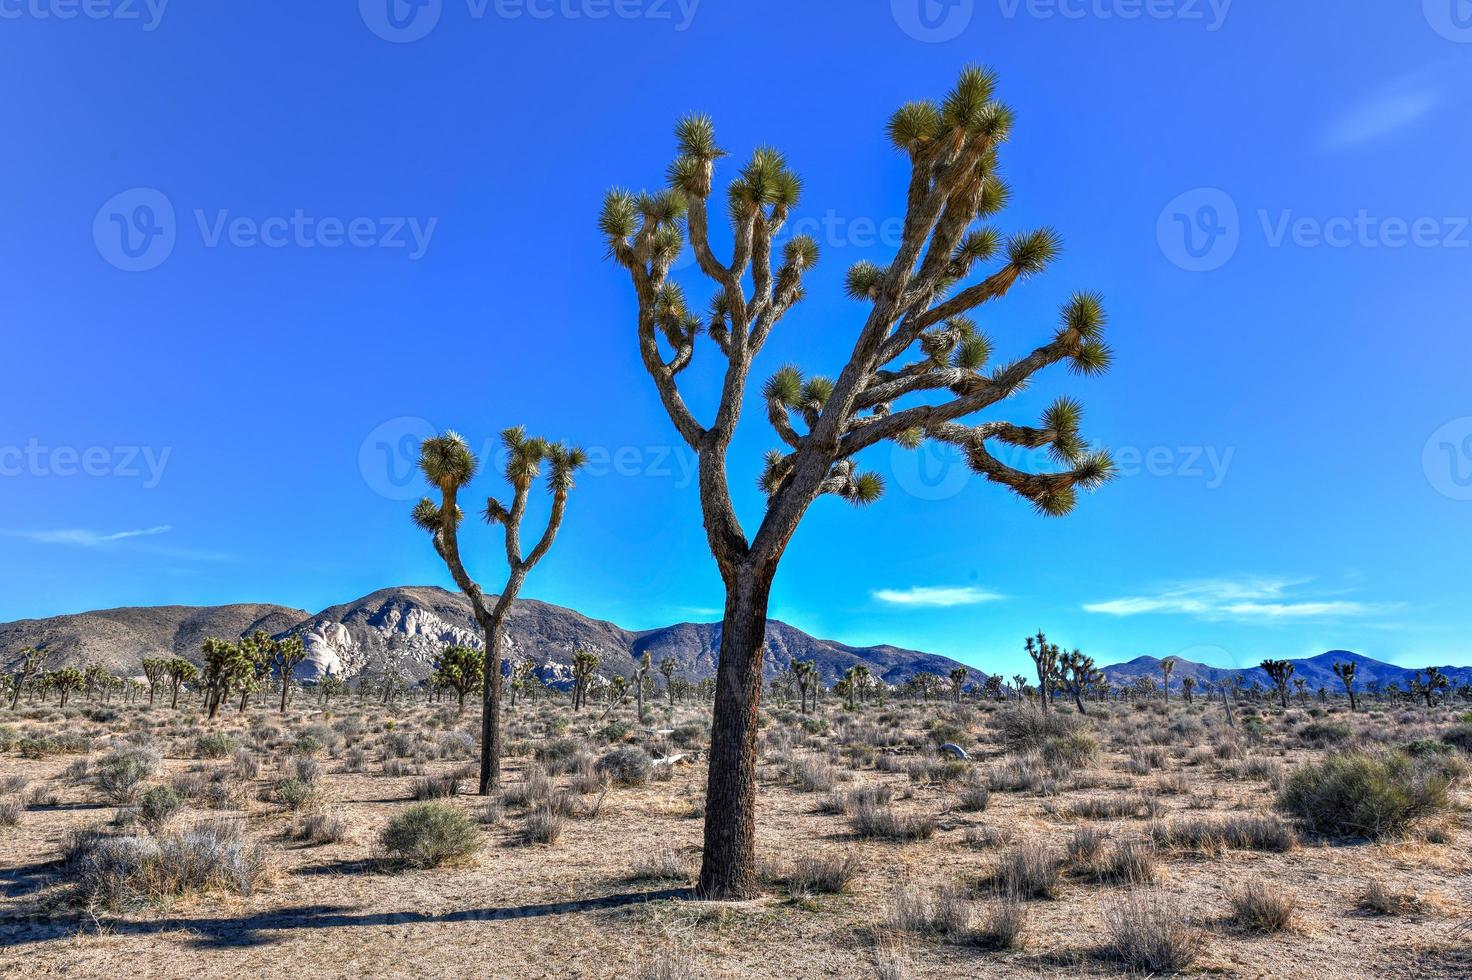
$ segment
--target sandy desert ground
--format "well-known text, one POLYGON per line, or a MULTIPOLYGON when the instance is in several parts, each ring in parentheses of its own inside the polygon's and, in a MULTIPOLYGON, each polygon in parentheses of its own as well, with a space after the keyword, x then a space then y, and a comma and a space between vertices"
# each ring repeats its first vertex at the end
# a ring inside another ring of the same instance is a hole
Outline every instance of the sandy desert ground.
POLYGON ((1239 705, 1235 728, 1226 727, 1221 705, 1113 702, 1040 720, 1035 706, 893 702, 849 712, 830 700, 812 716, 769 707, 763 734, 759 828, 766 894, 750 903, 704 903, 689 897, 702 831, 704 705, 659 706, 641 728, 631 706, 595 706, 575 716, 566 704, 522 704, 509 712, 510 757, 502 798, 460 794, 440 801, 471 819, 470 854, 429 868, 390 855, 380 836, 391 820, 471 771, 477 715, 445 705, 362 706, 347 698, 322 711, 304 694, 285 717, 266 705, 205 720, 197 709, 76 703, 0 711, 0 970, 5 976, 302 977, 426 975, 548 977, 1096 976, 1185 973, 1230 977, 1447 977, 1472 975, 1472 831, 1465 810, 1466 708, 1372 705, 1355 715, 1342 706, 1239 705), (1376 839, 1319 836, 1274 805, 1295 769, 1354 746, 1378 752, 1409 745, 1412 759, 1452 782, 1445 804, 1376 839), (216 880, 181 894, 139 894, 98 878, 95 835, 174 841, 223 821, 239 832, 248 888, 216 880), (1121 937, 1165 947, 1167 961, 1120 953, 1121 937), (971 762, 948 760, 936 748, 946 738, 971 749, 971 762))

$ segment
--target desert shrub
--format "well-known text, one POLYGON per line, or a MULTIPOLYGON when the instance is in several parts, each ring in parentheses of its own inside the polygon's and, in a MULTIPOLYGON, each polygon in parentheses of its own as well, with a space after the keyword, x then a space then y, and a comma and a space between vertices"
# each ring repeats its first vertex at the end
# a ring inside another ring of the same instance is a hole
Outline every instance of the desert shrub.
POLYGON ((1057 780, 1047 769, 1040 754, 1029 753, 1020 755, 1010 755, 1003 759, 1000 765, 992 769, 988 776, 989 785, 993 792, 1028 792, 1051 795, 1057 792, 1057 780))
POLYGON ((159 785, 151 788, 141 795, 139 814, 146 825, 155 830, 164 825, 184 808, 185 802, 174 789, 168 786, 159 785))
POLYGON ((239 821, 213 821, 182 832, 160 837, 110 836, 88 831, 76 836, 67 850, 71 876, 82 902, 90 908, 122 909, 214 889, 250 895, 268 872, 266 854, 260 846, 246 840, 239 821))
POLYGON ((1099 881, 1120 884, 1147 884, 1155 881, 1158 874, 1154 850, 1142 841, 1130 839, 1117 842, 1092 868, 1094 878, 1099 881))
POLYGON ((552 845, 560 838, 564 823, 564 816, 560 809, 552 804, 552 800, 547 800, 540 806, 532 809, 526 816, 523 827, 523 839, 528 843, 552 845))
POLYGON ((1003 894, 986 903, 980 911, 974 914, 968 936, 969 942, 978 947, 992 952, 1015 948, 1026 923, 1027 913, 1025 904, 1016 896, 1003 894))
POLYGON ((570 738, 555 738, 537 745, 533 753, 535 759, 553 776, 569 771, 575 767, 579 756, 583 750, 580 742, 570 738))
POLYGON ((674 744, 683 748, 692 748, 700 745, 707 741, 709 736, 708 727, 702 724, 692 723, 686 723, 675 727, 670 737, 674 744))
POLYGON ((999 711, 990 716, 989 722, 1009 749, 1040 749, 1050 740, 1070 736, 1082 729, 1082 723, 1078 716, 1061 713, 1057 711, 1044 712, 1028 707, 1011 707, 999 711))
POLYGON ((1087 866, 1092 864, 1102 851, 1107 839, 1106 835, 1095 826, 1085 826, 1076 830, 1066 848, 1066 855, 1069 863, 1079 866, 1087 866))
POLYGON ((324 772, 321 763, 314 757, 307 755, 294 755, 289 758, 289 772, 291 777, 302 783, 315 786, 319 783, 324 772))
POLYGON ((249 781, 258 778, 260 769, 260 764, 256 756, 249 748, 242 747, 235 750, 232 763, 235 776, 240 780, 249 781))
POLYGON ((652 759, 644 749, 633 745, 626 745, 615 748, 598 759, 597 767, 598 771, 607 773, 612 781, 618 785, 631 786, 642 785, 649 781, 654 765, 652 759))
POLYGON ((476 752, 476 738, 469 733, 461 731, 442 732, 438 740, 438 753, 441 759, 466 759, 474 757, 476 752))
POLYGON ((385 851, 411 864, 421 867, 436 867, 443 864, 468 858, 477 848, 478 838, 476 829, 460 810, 448 804, 428 802, 412 805, 391 820, 380 835, 380 842, 385 851))
POLYGON ((362 773, 367 767, 367 753, 361 746, 355 746, 346 750, 343 755, 343 766, 345 771, 351 773, 362 773))
POLYGON ((62 751, 56 742, 49 738, 41 737, 26 737, 19 740, 16 745, 18 753, 24 758, 34 760, 42 759, 51 754, 62 751))
POLYGON ((1352 739, 1354 733, 1352 728, 1346 724, 1331 722, 1315 721, 1304 725, 1296 730, 1297 737, 1305 744, 1321 748, 1329 745, 1348 742, 1352 739))
POLYGON ((235 740, 223 732, 211 732, 200 735, 195 739, 193 751, 196 757, 204 759, 221 759, 232 754, 238 746, 235 740))
POLYGON ((948 743, 953 743, 964 749, 972 741, 969 734, 965 728, 947 719, 939 718, 932 718, 927 725, 927 732, 930 740, 936 747, 948 743))
POLYGON ((597 737, 603 741, 610 744, 621 742, 629 738, 633 731, 633 726, 625 721, 612 721, 597 732, 597 737))
POLYGON ((833 767, 822 760, 814 757, 805 757, 791 760, 783 768, 787 777, 793 780, 803 792, 826 792, 834 787, 837 777, 833 767))
POLYGON ((412 798, 420 801, 450 798, 459 794, 461 787, 461 781, 458 774, 449 774, 438 776, 427 776, 416 779, 412 785, 411 790, 412 798))
POLYGON ((295 778, 285 778, 277 781, 272 788, 272 798, 278 803, 293 811, 299 811, 315 805, 318 801, 318 793, 314 785, 295 778))
POLYGON ((866 801, 853 807, 850 819, 850 824, 855 833, 866 839, 878 839, 896 841, 910 841, 927 840, 933 835, 936 825, 935 818, 927 814, 899 814, 890 807, 873 804, 866 801))
POLYGON ((1472 753, 1472 724, 1461 724, 1449 730, 1443 734, 1441 740, 1445 744, 1465 752, 1472 753))
POLYGON ((523 781, 506 785, 502 791, 502 802, 509 806, 527 805, 547 799, 550 793, 551 787, 546 771, 536 766, 531 766, 526 770, 523 781))
POLYGON ((1187 921, 1175 902, 1166 894, 1153 890, 1140 890, 1129 894, 1105 910, 1104 925, 1107 936, 1102 952, 1107 958, 1117 961, 1135 971, 1166 975, 1178 973, 1189 967, 1200 956, 1203 937, 1187 921))
POLYGON ((98 763, 95 778, 97 785, 107 798, 120 805, 131 802, 136 796, 143 782, 155 774, 161 766, 161 759, 154 751, 141 748, 119 748, 108 754, 98 763))
POLYGON ((322 752, 325 747, 324 742, 314 734, 309 732, 298 735, 294 741, 291 749, 294 754, 305 756, 314 756, 322 752))
POLYGON ((0 795, 9 796, 19 796, 23 794, 30 782, 26 777, 17 774, 8 776, 0 780, 0 795))
POLYGON ((989 786, 985 784, 973 782, 959 788, 957 805, 959 809, 965 812, 980 812, 985 810, 989 803, 991 794, 989 786))
POLYGON ((1085 731, 1072 731, 1067 734, 1048 738, 1043 744, 1042 751, 1044 762, 1056 771, 1066 771, 1079 768, 1090 764, 1098 757, 1099 749, 1096 740, 1085 731))
POLYGON ((993 884, 1000 892, 1026 899, 1055 897, 1058 889, 1062 863, 1058 855, 1042 845, 1034 844, 1024 844, 1006 852, 1001 856, 993 873, 993 884))
POLYGON ((505 816, 502 801, 493 799, 487 802, 480 809, 477 814, 479 822, 488 826, 498 826, 505 816))
POLYGON ((19 824, 24 807, 21 801, 15 798, 7 798, 0 801, 0 826, 13 827, 19 824))
POLYGON ((1288 778, 1277 802, 1279 808, 1298 818, 1309 832, 1334 837, 1362 837, 1377 838, 1404 831, 1414 820, 1444 812, 1449 806, 1450 775, 1433 764, 1399 753, 1377 755, 1350 753, 1328 756, 1321 761, 1300 766, 1288 778))

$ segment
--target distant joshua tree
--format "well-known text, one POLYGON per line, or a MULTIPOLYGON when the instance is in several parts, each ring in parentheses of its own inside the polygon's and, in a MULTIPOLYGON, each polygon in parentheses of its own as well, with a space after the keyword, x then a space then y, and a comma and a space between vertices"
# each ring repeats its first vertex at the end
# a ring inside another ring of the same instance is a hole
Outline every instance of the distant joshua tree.
POLYGON ((804 277, 818 261, 818 244, 808 235, 790 237, 774 263, 774 243, 799 199, 802 182, 775 149, 758 149, 725 195, 734 251, 728 264, 711 250, 709 205, 720 148, 710 118, 691 115, 677 124, 678 156, 668 169, 669 189, 654 193, 609 192, 599 221, 612 258, 628 272, 638 305, 637 330, 640 355, 675 429, 699 458, 700 499, 709 546, 726 588, 708 772, 704 857, 697 892, 708 898, 750 898, 757 893, 755 846, 756 743, 767 609, 777 567, 808 508, 823 494, 866 506, 882 495, 882 479, 859 468, 860 453, 889 442, 912 450, 929 440, 956 445, 973 469, 1029 501, 1044 515, 1062 515, 1075 506, 1077 488, 1093 489, 1114 476, 1114 463, 1080 436, 1081 406, 1067 397, 1054 403, 1035 428, 1004 421, 963 422, 1019 392, 1038 371, 1062 363, 1085 375, 1105 371, 1112 355, 1103 340, 1105 317, 1098 296, 1078 293, 1065 307, 1054 337, 1019 359, 990 368, 991 343, 966 315, 1043 270, 1061 249, 1056 234, 1046 229, 1004 237, 993 228, 973 225, 1002 211, 1009 193, 998 175, 998 151, 1011 129, 1011 111, 993 98, 996 77, 982 68, 968 68, 943 102, 910 102, 891 116, 888 138, 911 162, 902 239, 887 267, 861 260, 847 271, 846 293, 864 306, 851 353, 834 378, 781 367, 763 387, 766 415, 783 447, 768 454, 760 483, 769 498, 758 531, 749 537, 734 509, 726 465, 755 358, 780 320, 804 297, 804 277), (711 424, 699 422, 677 384, 703 334, 724 361, 720 393, 711 424), (700 272, 716 287, 707 315, 694 313, 669 273, 687 238, 700 272), (1059 469, 1039 474, 1012 467, 989 444, 1048 450, 1059 469), (979 265, 997 260, 999 266, 975 283, 966 282, 979 265))
POLYGON ((16 711, 24 685, 42 676, 49 653, 34 646, 22 651, 12 679, 11 698, 11 709, 16 711))
POLYGON ((1343 662, 1335 661, 1332 666, 1333 671, 1339 678, 1344 686, 1351 703, 1351 710, 1357 712, 1358 706, 1354 684, 1357 666, 1353 661, 1343 662))
POLYGON ((1087 714, 1082 697, 1101 680, 1103 675, 1097 670, 1093 659, 1076 650, 1062 656, 1059 663, 1059 673, 1065 688, 1072 696, 1080 713, 1087 714))
POLYGON ((434 680, 457 693, 457 711, 463 712, 466 695, 483 687, 483 657, 481 653, 466 646, 452 645, 446 647, 434 664, 434 680))
POLYGON ((1428 708, 1435 706, 1435 697, 1441 692, 1447 690, 1450 686, 1450 679, 1436 667, 1428 667, 1423 673, 1418 671, 1414 676, 1412 682, 1412 691, 1422 696, 1428 708))
POLYGON ((962 697, 962 690, 968 675, 968 671, 963 666, 950 669, 949 678, 954 699, 957 704, 961 703, 962 697))
POLYGON ((595 653, 576 649, 573 654, 572 667, 574 680, 573 701, 573 710, 577 711, 586 703, 591 682, 599 664, 599 658, 595 653))
POLYGON ((1293 681, 1297 698, 1301 706, 1307 703, 1306 687, 1307 687, 1306 681, 1302 678, 1295 678, 1293 681))
POLYGON ((1163 676, 1163 681, 1164 703, 1168 708, 1169 700, 1170 679, 1178 662, 1178 657, 1171 656, 1165 658, 1160 661, 1160 666, 1163 676))
POLYGON ((666 655, 661 661, 658 668, 661 674, 665 679, 665 689, 669 705, 672 709, 675 704, 674 676, 679 668, 679 661, 672 655, 666 655))
POLYGON ((645 720, 645 685, 652 667, 652 660, 650 652, 646 649, 636 662, 635 673, 632 683, 635 690, 637 710, 637 717, 641 725, 645 720))
POLYGON ((178 657, 168 659, 166 666, 166 673, 170 684, 171 694, 171 708, 176 709, 179 695, 182 688, 185 684, 193 682, 199 675, 198 669, 189 661, 178 657))
POLYGON ((143 658, 141 665, 145 676, 148 682, 149 698, 150 707, 155 703, 157 690, 166 676, 169 663, 169 658, 143 658))
POLYGON ((58 692, 60 700, 60 707, 65 708, 70 695, 75 692, 87 686, 88 680, 83 671, 75 667, 67 667, 45 674, 45 680, 48 687, 58 692))
POLYGON ((561 525, 574 474, 587 462, 583 450, 528 436, 520 427, 505 430, 501 437, 508 455, 504 476, 515 494, 509 507, 489 497, 483 515, 488 524, 503 526, 509 577, 493 605, 463 567, 457 534, 463 517, 457 498, 475 475, 479 463, 462 437, 452 431, 423 441, 419 466, 430 484, 440 492, 439 502, 423 497, 412 512, 415 523, 430 534, 433 546, 468 599, 483 635, 485 649, 479 793, 486 796, 499 784, 501 745, 500 714, 503 629, 506 618, 529 573, 550 549, 561 525), (553 498, 551 511, 544 533, 530 553, 523 555, 520 534, 528 497, 545 461, 550 467, 546 485, 553 498))
POLYGON ((272 641, 269 649, 272 661, 277 671, 281 686, 280 712, 284 714, 287 709, 290 689, 295 668, 306 659, 306 653, 302 639, 298 636, 290 636, 285 638, 272 641))
POLYGON ((1044 633, 1040 630, 1035 637, 1027 637, 1025 641, 1025 649, 1035 666, 1039 681, 1039 692, 1041 708, 1045 713, 1049 708, 1049 689, 1057 672, 1061 651, 1057 645, 1049 643, 1044 633))
POLYGON ((1193 704, 1193 691, 1196 685, 1195 679, 1189 676, 1183 676, 1181 684, 1183 695, 1188 705, 1193 704))
POLYGON ((809 709, 809 698, 811 693, 814 710, 816 706, 816 689, 819 683, 817 666, 815 660, 810 659, 805 661, 801 660, 794 660, 791 665, 799 690, 801 701, 800 712, 806 714, 809 709))
POLYGON ((1281 707, 1286 710, 1288 706, 1287 693, 1289 681, 1295 670, 1294 665, 1286 660, 1264 660, 1260 665, 1272 680, 1278 691, 1281 707))

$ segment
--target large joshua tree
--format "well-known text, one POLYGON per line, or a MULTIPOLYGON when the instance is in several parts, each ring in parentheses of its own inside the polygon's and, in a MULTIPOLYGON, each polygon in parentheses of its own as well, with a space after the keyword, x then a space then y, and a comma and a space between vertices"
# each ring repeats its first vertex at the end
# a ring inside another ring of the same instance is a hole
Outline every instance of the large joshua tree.
POLYGON ((1079 433, 1080 406, 1069 398, 1056 401, 1035 428, 1003 421, 965 422, 1021 390, 1037 371, 1062 362, 1090 375, 1105 370, 1111 356, 1102 338, 1105 317, 1098 296, 1078 293, 1065 307, 1054 337, 1017 360, 989 367, 991 344, 966 315, 1043 270, 1060 249, 1055 234, 1046 229, 1011 236, 975 224, 999 214, 1009 195, 998 175, 997 154, 1010 129, 1011 111, 993 98, 994 75, 969 67, 943 102, 915 101, 893 113, 888 137, 910 162, 902 240, 887 266, 859 261, 847 273, 847 292, 860 306, 851 354, 834 377, 804 374, 791 365, 774 373, 762 391, 766 414, 783 446, 768 454, 760 482, 768 501, 755 532, 749 535, 733 507, 726 466, 754 361, 778 323, 804 296, 804 276, 818 260, 818 245, 810 236, 793 236, 774 258, 774 243, 798 201, 802 183, 777 150, 758 149, 728 187, 727 210, 733 244, 728 260, 716 256, 711 239, 709 206, 719 149, 710 118, 690 115, 676 125, 678 151, 663 191, 636 194, 614 189, 605 199, 600 222, 611 256, 629 273, 638 304, 637 331, 642 361, 677 432, 697 455, 702 522, 726 591, 718 664, 699 892, 707 897, 742 898, 756 893, 755 847, 756 739, 767 605, 777 567, 802 517, 819 496, 829 493, 856 505, 870 504, 883 492, 879 476, 859 470, 859 455, 888 441, 912 449, 930 440, 959 446, 974 470, 1031 501, 1043 514, 1060 515, 1074 507, 1076 487, 1094 488, 1112 475, 1109 456, 1089 451, 1079 433), (691 365, 701 333, 725 364, 712 421, 700 422, 679 389, 679 375, 691 365), (715 293, 707 314, 697 315, 668 273, 687 241, 715 293), (1053 473, 1017 469, 992 452, 992 444, 1048 450, 1060 465, 1053 473))
POLYGON ((466 571, 459 551, 458 532, 463 516, 457 497, 475 475, 479 463, 462 437, 452 431, 423 441, 419 466, 430 484, 440 492, 439 502, 424 497, 413 510, 413 520, 431 535, 433 546, 470 602, 483 635, 484 649, 481 750, 479 793, 486 796, 499 785, 501 744, 502 644, 504 622, 528 575, 550 549, 561 526, 574 475, 587 461, 583 450, 528 435, 520 427, 504 430, 501 438, 507 454, 504 476, 514 491, 510 507, 489 497, 483 515, 488 524, 503 526, 508 578, 498 597, 488 597, 466 571), (547 488, 552 497, 551 509, 543 534, 529 553, 523 554, 520 534, 530 492, 544 465, 548 465, 547 488))

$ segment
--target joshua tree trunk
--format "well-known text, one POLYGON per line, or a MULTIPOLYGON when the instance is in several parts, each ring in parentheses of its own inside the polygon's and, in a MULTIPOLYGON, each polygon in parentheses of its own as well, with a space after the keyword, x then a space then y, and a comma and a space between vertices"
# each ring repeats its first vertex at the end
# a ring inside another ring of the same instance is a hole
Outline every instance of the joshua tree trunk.
POLYGON ((746 896, 756 893, 755 856, 756 746, 767 611, 775 564, 761 571, 741 568, 728 584, 718 664, 707 793, 704 853, 699 885, 700 894, 716 896, 746 896))
MULTIPOLYGON (((482 741, 483 748, 480 762, 479 795, 486 796, 500 781, 501 731, 500 721, 502 685, 501 654, 501 636, 506 607, 510 604, 499 600, 484 629, 484 640, 486 648, 485 675, 483 684, 482 741)), ((507 593, 511 594, 513 590, 508 588, 507 593)))

